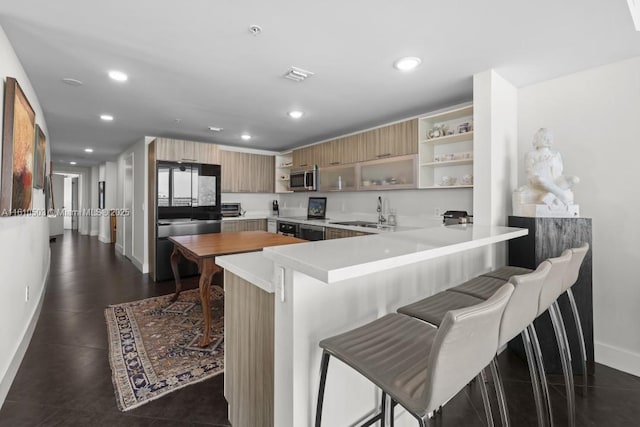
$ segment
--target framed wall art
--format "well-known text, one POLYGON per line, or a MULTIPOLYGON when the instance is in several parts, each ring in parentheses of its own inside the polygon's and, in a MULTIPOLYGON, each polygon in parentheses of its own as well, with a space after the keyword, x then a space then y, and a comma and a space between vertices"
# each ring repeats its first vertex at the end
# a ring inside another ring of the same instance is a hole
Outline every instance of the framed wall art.
POLYGON ((0 215, 14 215, 29 212, 32 206, 32 196, 34 165, 35 122, 35 113, 17 81, 13 78, 7 77, 5 87, 2 145, 2 161, 1 170, 2 182, 0 192, 0 215))
POLYGON ((36 125, 35 138, 35 147, 34 170, 34 188, 39 189, 44 188, 46 171, 46 138, 42 130, 39 125, 36 125))

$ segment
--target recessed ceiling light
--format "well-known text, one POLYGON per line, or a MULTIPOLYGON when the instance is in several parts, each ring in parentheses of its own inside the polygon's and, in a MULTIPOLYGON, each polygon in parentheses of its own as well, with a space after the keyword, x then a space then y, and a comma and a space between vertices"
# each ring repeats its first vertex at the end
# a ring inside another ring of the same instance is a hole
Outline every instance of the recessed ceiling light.
POLYGON ((207 128, 211 131, 215 132, 219 132, 223 130, 224 129, 220 127, 210 126, 207 128))
POLYGON ((69 164, 71 165, 75 165, 78 163, 74 161, 70 161, 69 164))
POLYGON ((120 82, 124 82, 128 80, 128 75, 123 72, 115 70, 112 70, 108 72, 109 77, 114 80, 120 82))
POLYGON ((251 139, 252 137, 251 135, 247 133, 243 133, 241 136, 241 139, 247 141, 251 139))
POLYGON ((292 110, 294 111, 290 111, 287 113, 290 118, 297 119, 301 118, 304 114, 302 111, 296 110, 292 110))
POLYGON ((421 64, 421 59, 417 57, 405 57, 397 60, 394 64, 395 68, 401 71, 410 71, 414 69, 421 64))
POLYGON ((104 121, 113 121, 114 119, 114 117, 112 115, 104 114, 100 116, 100 119, 104 121))
POLYGON ((91 148, 85 148, 84 151, 88 153, 92 153, 94 150, 91 148))
POLYGON ((79 86, 83 85, 83 82, 77 79, 71 78, 63 78, 62 81, 67 84, 73 86, 79 86))

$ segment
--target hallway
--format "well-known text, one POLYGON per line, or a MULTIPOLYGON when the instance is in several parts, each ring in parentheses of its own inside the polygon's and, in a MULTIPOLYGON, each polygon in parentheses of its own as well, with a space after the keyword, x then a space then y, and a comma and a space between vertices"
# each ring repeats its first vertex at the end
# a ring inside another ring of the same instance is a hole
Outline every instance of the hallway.
MULTIPOLYGON (((51 269, 41 315, 26 355, 0 413, 0 426, 199 426, 228 426, 226 402, 223 395, 223 375, 182 389, 143 406, 125 413, 119 411, 116 406, 107 352, 107 336, 103 310, 108 305, 172 293, 173 282, 153 283, 122 256, 116 254, 112 245, 100 243, 96 237, 83 236, 68 231, 51 244, 51 269)), ((640 378, 597 364, 596 377, 590 378, 587 398, 577 389, 578 426, 635 426, 640 416, 640 378)), ((506 352, 500 356, 510 410, 513 427, 536 426, 535 411, 525 363, 506 352)), ((481 400, 475 383, 460 393, 445 407, 437 426, 484 426, 481 400)), ((555 400, 554 415, 557 427, 566 425, 562 377, 552 376, 551 394, 555 400)), ((196 279, 184 281, 187 288, 196 287, 196 279)), ((498 425, 498 414, 494 412, 498 425)))
MULTIPOLYGON (((75 232, 67 231, 51 243, 51 262, 50 273, 42 310, 33 338, 0 413, 0 426, 191 426, 195 425, 228 426, 226 402, 223 395, 223 375, 182 389, 134 410, 121 413, 116 406, 107 349, 107 331, 103 311, 107 305, 136 300, 171 293, 174 289, 173 282, 154 283, 123 256, 115 253, 113 245, 100 243, 96 237, 82 236, 75 232)), ((197 287, 197 283, 193 279, 185 281, 185 288, 197 287)))

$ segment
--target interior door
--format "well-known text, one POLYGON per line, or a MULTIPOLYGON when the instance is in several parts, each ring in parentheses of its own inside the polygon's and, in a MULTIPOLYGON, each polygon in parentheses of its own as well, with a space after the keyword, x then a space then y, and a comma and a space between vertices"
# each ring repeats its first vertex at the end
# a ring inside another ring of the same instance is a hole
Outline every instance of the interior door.
POLYGON ((133 207, 133 193, 134 189, 133 184, 134 168, 133 153, 125 159, 124 193, 124 206, 130 214, 119 217, 124 224, 123 241, 123 249, 125 257, 133 260, 133 207))
MULTIPOLYGON (((78 212, 78 178, 74 177, 71 181, 71 205, 74 212, 78 212)), ((71 218, 71 229, 77 231, 78 229, 78 216, 74 214, 71 218)))

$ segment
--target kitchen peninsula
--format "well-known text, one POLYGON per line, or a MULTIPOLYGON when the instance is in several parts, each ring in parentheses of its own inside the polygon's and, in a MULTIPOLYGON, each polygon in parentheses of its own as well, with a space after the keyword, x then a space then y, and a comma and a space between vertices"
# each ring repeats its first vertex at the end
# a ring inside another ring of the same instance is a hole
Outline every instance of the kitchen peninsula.
MULTIPOLYGON (((527 229, 494 226, 458 225, 381 234, 268 248, 261 252, 220 257, 215 262, 225 269, 225 396, 229 405, 229 419, 234 426, 270 426, 287 427, 312 425, 317 395, 321 351, 317 345, 320 340, 369 322, 406 304, 454 285, 496 267, 495 244, 526 235, 527 229)), ((379 405, 380 393, 366 380, 337 361, 330 365, 331 374, 326 386, 323 421, 328 425, 351 425, 366 418, 379 405)), ((399 408, 396 412, 396 426, 414 425, 416 421, 399 408)))

